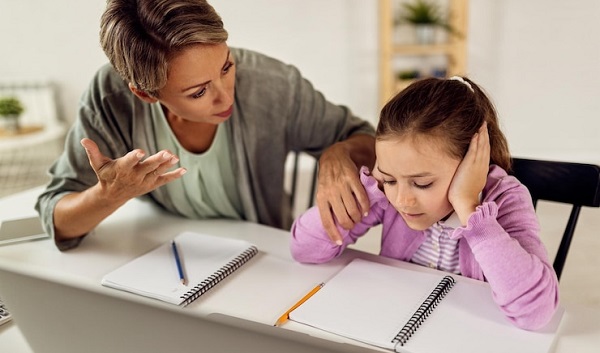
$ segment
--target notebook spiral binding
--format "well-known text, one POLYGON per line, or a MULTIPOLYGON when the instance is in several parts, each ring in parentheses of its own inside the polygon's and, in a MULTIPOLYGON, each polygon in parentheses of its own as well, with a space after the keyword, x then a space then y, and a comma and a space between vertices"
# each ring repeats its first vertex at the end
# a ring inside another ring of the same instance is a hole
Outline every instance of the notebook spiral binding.
POLYGON ((455 283, 455 279, 450 276, 445 276, 423 302, 404 326, 393 339, 391 342, 401 346, 405 345, 410 338, 416 331, 420 325, 424 322, 431 313, 452 287, 455 283))
POLYGON ((205 280, 191 289, 180 297, 184 300, 181 305, 186 306, 198 298, 236 270, 258 253, 258 247, 252 246, 238 256, 205 280))

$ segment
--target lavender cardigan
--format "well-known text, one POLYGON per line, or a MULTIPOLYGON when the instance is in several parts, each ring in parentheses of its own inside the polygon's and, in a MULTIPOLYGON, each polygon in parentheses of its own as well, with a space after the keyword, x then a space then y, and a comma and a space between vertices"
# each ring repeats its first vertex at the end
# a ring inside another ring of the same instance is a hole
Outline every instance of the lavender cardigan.
MULTIPOLYGON (((531 330, 542 328, 552 317, 558 304, 558 281, 539 236, 539 225, 528 190, 515 178, 509 175, 500 167, 492 165, 482 195, 482 203, 470 217, 467 226, 457 228, 450 237, 459 240, 459 258, 461 275, 475 279, 488 281, 491 287, 494 300, 509 320, 519 327, 531 330)), ((292 226, 291 253, 297 261, 305 263, 324 263, 341 254, 348 245, 354 243, 372 227, 382 223, 381 256, 409 261, 425 239, 425 232, 410 229, 379 188, 375 180, 364 166, 361 170, 361 180, 369 196, 371 208, 368 215, 350 231, 337 226, 343 237, 343 244, 339 246, 330 241, 322 225, 317 207, 313 207, 300 216, 292 226)))

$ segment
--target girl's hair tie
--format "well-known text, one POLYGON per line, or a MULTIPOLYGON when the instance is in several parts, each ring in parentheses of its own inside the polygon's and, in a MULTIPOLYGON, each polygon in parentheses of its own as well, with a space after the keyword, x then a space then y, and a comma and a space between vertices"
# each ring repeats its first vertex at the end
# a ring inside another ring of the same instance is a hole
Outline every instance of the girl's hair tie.
POLYGON ((469 82, 465 81, 463 77, 457 76, 453 76, 449 78, 449 80, 453 80, 458 81, 462 83, 468 87, 471 91, 472 92, 474 92, 474 90, 469 82))

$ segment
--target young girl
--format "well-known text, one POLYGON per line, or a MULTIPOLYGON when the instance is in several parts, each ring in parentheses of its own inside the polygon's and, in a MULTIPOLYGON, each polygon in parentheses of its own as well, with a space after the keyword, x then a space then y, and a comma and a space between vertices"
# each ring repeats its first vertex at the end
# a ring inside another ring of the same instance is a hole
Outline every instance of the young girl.
POLYGON ((507 174, 511 161, 506 139, 500 130, 495 110, 485 93, 468 78, 453 77, 449 79, 430 78, 416 82, 398 94, 382 109, 377 130, 376 148, 377 164, 372 172, 363 166, 360 176, 370 198, 370 212, 354 228, 347 230, 339 227, 342 239, 330 239, 325 231, 316 208, 311 208, 298 218, 292 227, 291 252, 296 260, 305 263, 324 263, 340 255, 348 245, 353 243, 371 227, 382 223, 381 255, 489 282, 493 292, 493 298, 509 320, 519 327, 531 330, 540 329, 550 320, 558 304, 558 281, 539 237, 539 226, 529 192, 517 179, 507 174))

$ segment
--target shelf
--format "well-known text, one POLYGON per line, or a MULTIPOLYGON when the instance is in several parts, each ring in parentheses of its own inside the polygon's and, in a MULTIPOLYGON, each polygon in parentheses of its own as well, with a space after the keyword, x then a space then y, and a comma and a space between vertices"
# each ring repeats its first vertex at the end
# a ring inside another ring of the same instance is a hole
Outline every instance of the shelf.
POLYGON ((426 55, 447 54, 452 53, 455 49, 452 44, 403 44, 399 45, 395 44, 393 47, 393 53, 403 55, 426 55))
POLYGON ((447 35, 447 42, 428 44, 398 44, 394 42, 394 18, 400 4, 411 0, 379 0, 379 19, 380 29, 379 33, 380 53, 380 108, 384 105, 388 100, 400 90, 413 81, 398 79, 398 61, 406 60, 415 67, 407 67, 408 71, 414 69, 421 72, 421 77, 429 76, 432 72, 422 72, 433 67, 425 68, 428 57, 443 56, 444 64, 443 68, 448 76, 457 75, 466 75, 467 65, 467 34, 468 0, 448 0, 444 1, 428 0, 447 6, 448 20, 451 26, 462 35, 458 36, 447 35), (414 64, 414 60, 421 60, 419 64, 414 64))

